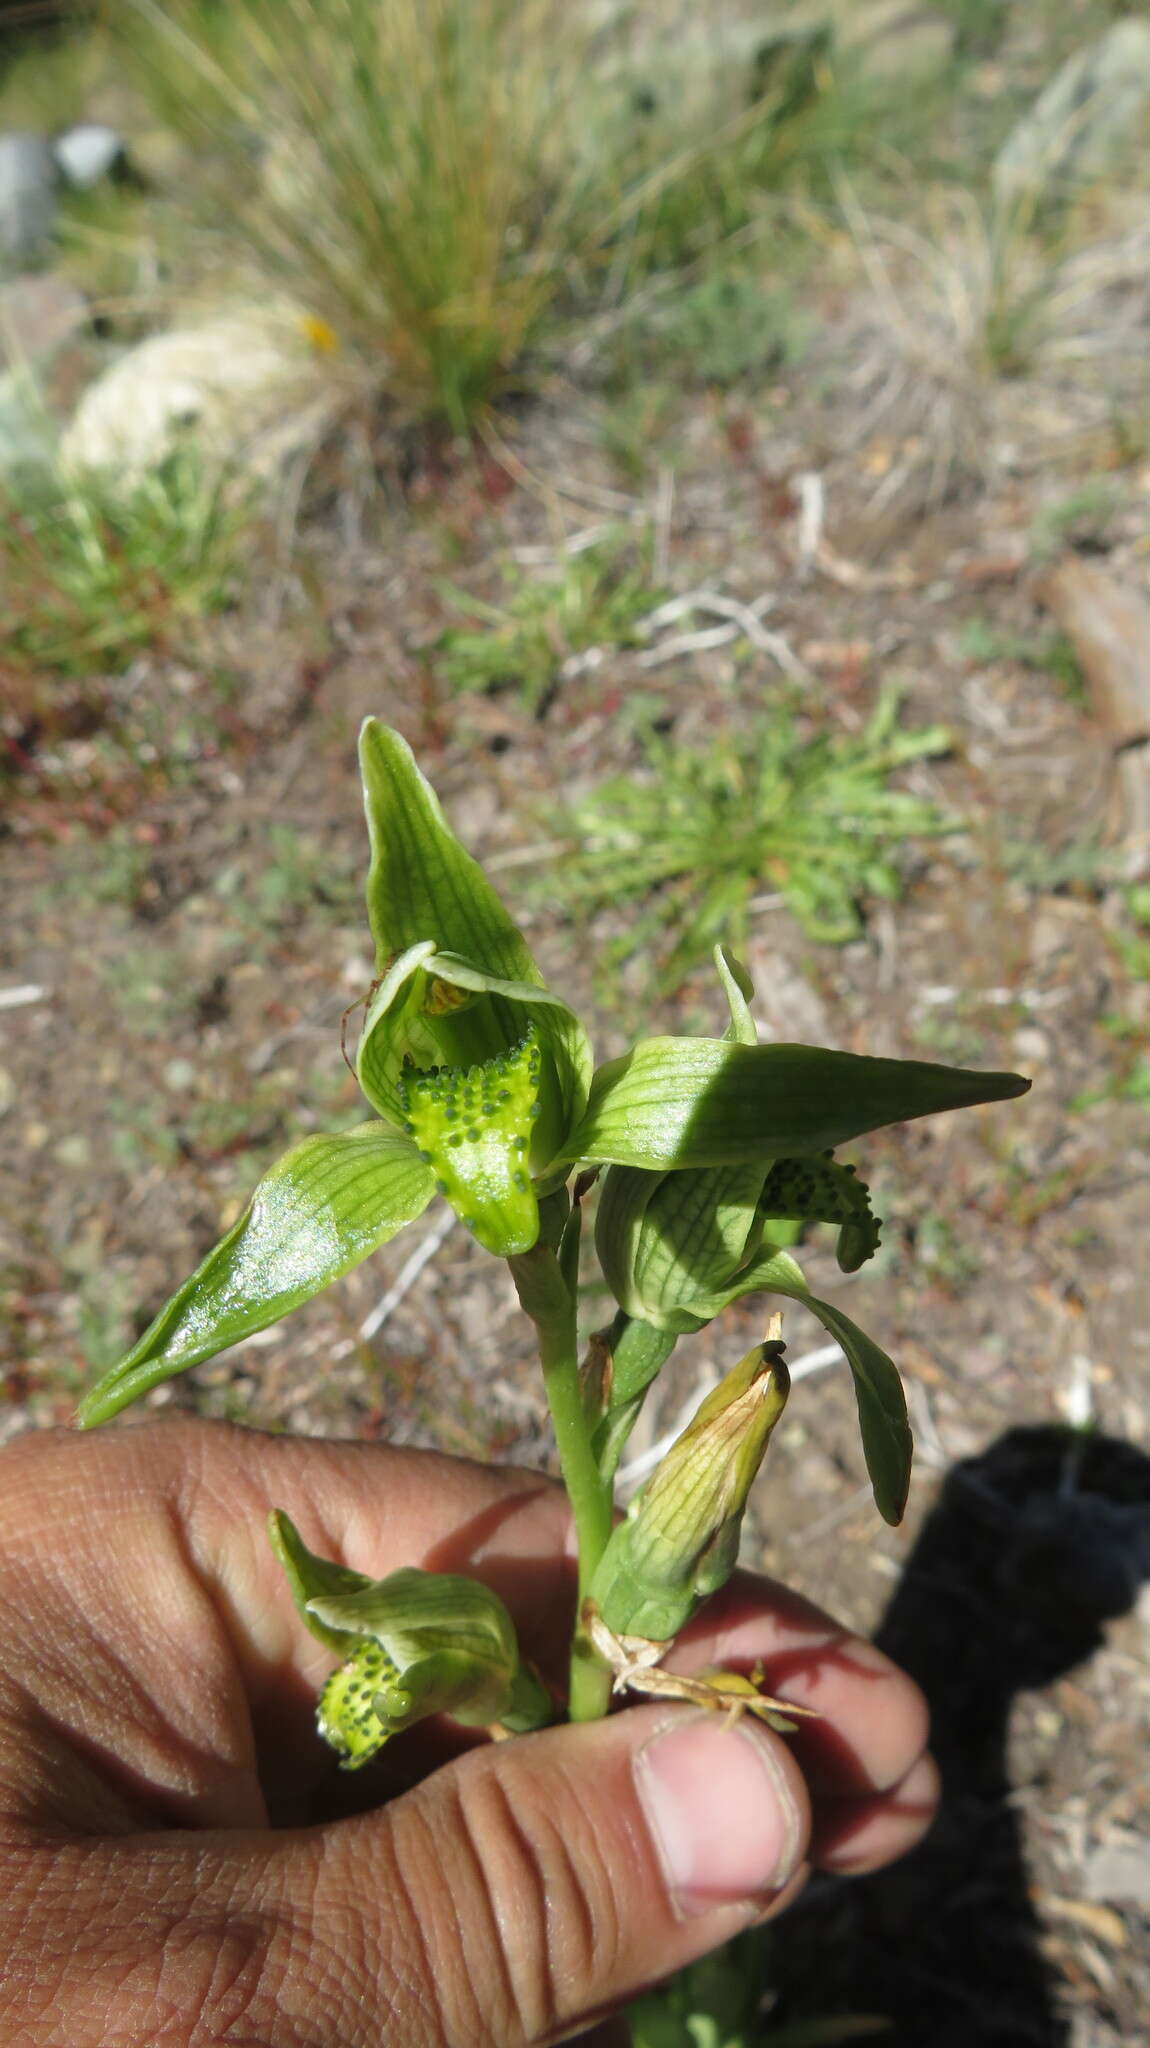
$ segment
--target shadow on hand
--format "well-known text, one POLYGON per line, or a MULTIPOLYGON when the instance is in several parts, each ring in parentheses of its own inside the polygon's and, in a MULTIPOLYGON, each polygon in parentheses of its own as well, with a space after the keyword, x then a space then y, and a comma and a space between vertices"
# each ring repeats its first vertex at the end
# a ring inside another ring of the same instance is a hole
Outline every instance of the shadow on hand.
POLYGON ((773 1945, 772 1976, 780 1997, 771 2022, 844 2013, 881 2015, 888 2022, 878 2038, 896 2048, 1062 2048, 1068 2037, 1050 1972, 1042 1956, 1007 1770, 1008 1717, 1017 1692, 1050 1684, 1099 1649, 1107 1621, 1129 1610, 1150 1570, 1150 1459, 1122 1441, 1043 1426, 1012 1429, 982 1454, 955 1466, 924 1526, 875 1640, 916 1679, 931 1703, 933 1749, 942 1775, 942 1805, 930 1836, 900 1863, 867 1879, 819 1881, 786 1919, 773 1945))

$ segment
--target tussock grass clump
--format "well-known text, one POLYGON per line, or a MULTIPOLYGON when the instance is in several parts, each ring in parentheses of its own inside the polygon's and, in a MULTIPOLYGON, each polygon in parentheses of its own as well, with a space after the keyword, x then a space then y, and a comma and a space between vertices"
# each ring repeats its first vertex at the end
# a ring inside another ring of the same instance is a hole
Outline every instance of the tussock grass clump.
POLYGON ((730 238, 766 229, 773 198, 856 146, 864 112, 831 62, 829 30, 733 32, 718 16, 671 31, 562 0, 231 0, 130 0, 128 38, 137 72, 164 120, 200 145, 197 183, 207 196, 219 267, 253 265, 312 320, 337 364, 358 368, 371 392, 386 391, 416 413, 462 431, 516 377, 546 329, 625 302, 638 281, 693 264, 730 238))
POLYGON ((236 0, 226 11, 207 0, 132 0, 131 16, 140 68, 167 119, 207 144, 218 173, 215 193, 225 243, 248 252, 308 313, 336 356, 349 359, 415 409, 461 429, 498 387, 531 339, 556 289, 583 195, 581 166, 564 144, 581 37, 558 0, 236 0))
POLYGON ((1059 213, 1045 207, 1043 193, 1030 191, 1005 197, 934 186, 906 217, 894 218, 871 211, 844 185, 839 193, 871 290, 875 325, 864 351, 875 396, 864 408, 858 437, 881 430, 918 438, 919 493, 927 503, 942 501, 960 481, 984 482, 1000 438, 1036 435, 1036 444, 1049 452, 1048 418, 1054 393, 1072 431, 1088 434, 1110 429, 1117 449, 1124 416, 1142 417, 1150 390, 1150 354, 1144 320, 1144 283, 1150 239, 1150 212, 1143 197, 1134 199, 1121 219, 1115 207, 1059 213))
POLYGON ((810 729, 795 705, 782 705, 752 732, 726 730, 705 748, 683 748, 651 726, 641 736, 643 763, 638 773, 611 778, 572 806, 564 822, 571 840, 547 881, 548 894, 578 917, 624 907, 637 918, 608 960, 651 949, 655 990, 670 993, 702 962, 722 931, 740 949, 758 891, 780 898, 811 939, 840 944, 860 934, 867 903, 901 895, 906 842, 957 828, 936 803, 892 782, 900 769, 950 750, 946 727, 902 728, 897 692, 889 691, 857 734, 810 729))

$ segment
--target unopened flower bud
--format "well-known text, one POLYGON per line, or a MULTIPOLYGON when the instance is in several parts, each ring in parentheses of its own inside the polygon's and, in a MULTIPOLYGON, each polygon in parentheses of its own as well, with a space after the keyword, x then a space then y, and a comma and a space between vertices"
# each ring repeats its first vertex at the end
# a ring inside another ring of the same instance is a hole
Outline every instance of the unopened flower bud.
POLYGON ((609 1628, 620 1634, 663 1641, 677 1634, 704 1599, 724 1584, 736 1565, 743 1512, 772 1431, 784 1407, 790 1385, 781 1345, 773 1335, 750 1351, 703 1402, 693 1420, 675 1442, 610 1538, 591 1588, 591 1597, 609 1628))

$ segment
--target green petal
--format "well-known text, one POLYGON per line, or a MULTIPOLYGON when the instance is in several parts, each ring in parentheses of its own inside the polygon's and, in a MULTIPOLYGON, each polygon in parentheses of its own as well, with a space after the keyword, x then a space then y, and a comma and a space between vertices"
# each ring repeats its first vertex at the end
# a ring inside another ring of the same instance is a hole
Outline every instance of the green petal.
POLYGON ((77 1410, 77 1421, 85 1428, 104 1421, 154 1386, 273 1323, 344 1274, 422 1213, 434 1192, 434 1176, 407 1138, 374 1121, 340 1135, 309 1137, 289 1151, 261 1181, 246 1212, 166 1306, 130 1353, 87 1394, 77 1410))
POLYGON ((796 1299, 813 1312, 843 1349, 852 1373, 865 1459, 877 1507, 886 1521, 895 1525, 901 1521, 909 1489, 913 1443, 900 1376, 890 1357, 839 1309, 811 1295, 799 1266, 784 1251, 756 1260, 743 1277, 736 1298, 753 1291, 773 1292, 796 1299))
POLYGON ((427 1065, 434 1064, 439 1056, 436 1042, 423 1015, 426 987, 425 964, 436 954, 434 940, 424 940, 409 947, 393 959, 368 996, 356 1059, 357 1078, 369 1102, 379 1115, 395 1125, 404 1121, 400 1079, 405 1060, 427 1065))
POLYGON ((871 1058, 795 1044, 750 1045, 712 1039, 667 1037, 640 1041, 629 1053, 596 1070, 584 1119, 564 1147, 563 1158, 611 1162, 654 1170, 767 1162, 774 1157, 827 1150, 871 1129, 928 1114, 1022 1095, 1031 1083, 1010 1073, 980 1072, 927 1063, 871 1058))
POLYGON ((538 1110, 541 1058, 534 1030, 530 1030, 517 1047, 481 1065, 464 1070, 438 1068, 422 1072, 409 1066, 401 1080, 407 1132, 454 1210, 485 1249, 505 1258, 529 1251, 539 1236, 538 1200, 530 1174, 531 1137, 538 1110))

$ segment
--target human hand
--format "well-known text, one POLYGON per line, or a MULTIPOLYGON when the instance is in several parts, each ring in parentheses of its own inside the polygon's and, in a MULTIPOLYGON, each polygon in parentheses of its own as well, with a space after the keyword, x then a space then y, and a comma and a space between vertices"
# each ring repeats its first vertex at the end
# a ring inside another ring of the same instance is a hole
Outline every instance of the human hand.
POLYGON ((264 1532, 270 1507, 285 1508, 312 1549, 377 1577, 405 1563, 473 1573, 507 1601, 526 1653, 551 1673, 563 1670, 574 1584, 565 1495, 536 1475, 406 1450, 271 1437, 188 1419, 92 1436, 25 1436, 0 1454, 0 2036, 15 2048, 509 2048, 570 2038, 638 1990, 788 1903, 811 1868, 867 1871, 905 1852, 927 1827, 936 1797, 922 1698, 878 1651, 778 1586, 739 1574, 693 1625, 669 1661, 682 1669, 763 1664, 765 1686, 819 1711, 787 1741, 759 1726, 661 1703, 496 1744, 427 1724, 390 1744, 379 1765, 355 1779, 336 1772, 314 1729, 314 1695, 332 1660, 302 1628, 264 1532), (354 1813, 365 1796, 388 1803, 354 1813))

